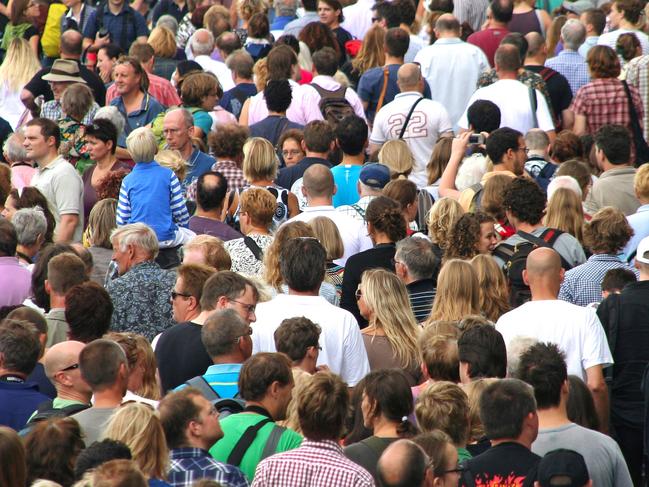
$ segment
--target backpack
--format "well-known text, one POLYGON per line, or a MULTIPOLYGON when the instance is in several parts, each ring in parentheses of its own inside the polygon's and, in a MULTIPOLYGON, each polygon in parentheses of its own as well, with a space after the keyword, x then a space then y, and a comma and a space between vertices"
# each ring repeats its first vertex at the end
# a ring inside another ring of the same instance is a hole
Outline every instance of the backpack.
POLYGON ((232 414, 243 412, 246 403, 242 400, 238 391, 233 398, 221 398, 212 388, 203 376, 197 376, 185 382, 186 385, 197 388, 202 394, 202 395, 212 403, 219 413, 221 419, 232 414))
MULTIPOLYGON (((526 261, 529 254, 537 248, 542 247, 552 248, 556 241, 564 232, 556 229, 548 228, 538 237, 532 234, 526 232, 518 231, 517 235, 523 238, 526 241, 513 245, 505 243, 500 243, 493 251, 494 256, 500 257, 504 261, 503 270, 508 280, 510 291, 510 305, 514 308, 523 304, 531 299, 531 294, 529 286, 523 280, 523 271, 526 267, 526 261)), ((562 267, 567 271, 573 267, 561 256, 562 267)))
POLYGON ((52 399, 39 404, 39 405, 34 415, 25 426, 30 429, 38 422, 57 417, 67 417, 89 408, 91 406, 87 404, 72 404, 62 408, 54 408, 52 399))
MULTIPOLYGON (((166 141, 164 137, 163 130, 163 122, 164 118, 168 111, 178 107, 170 107, 169 109, 158 114, 154 119, 151 124, 151 129, 154 134, 156 138, 157 143, 160 150, 164 150, 166 146, 166 141)), ((182 107, 189 111, 193 115, 199 111, 206 111, 201 108, 195 107, 182 107)))
POLYGON ((321 98, 318 106, 325 121, 329 122, 334 129, 344 118, 355 114, 353 107, 345 97, 347 87, 341 85, 338 89, 333 91, 325 89, 314 83, 309 84, 318 92, 321 98))
POLYGON ((43 52, 47 57, 55 58, 59 57, 59 53, 61 33, 61 20, 68 10, 66 6, 62 4, 53 3, 49 7, 48 13, 41 41, 43 52))
POLYGON ((475 212, 481 208, 481 202, 484 191, 484 185, 480 182, 474 184, 469 187, 474 193, 470 205, 469 212, 475 212))

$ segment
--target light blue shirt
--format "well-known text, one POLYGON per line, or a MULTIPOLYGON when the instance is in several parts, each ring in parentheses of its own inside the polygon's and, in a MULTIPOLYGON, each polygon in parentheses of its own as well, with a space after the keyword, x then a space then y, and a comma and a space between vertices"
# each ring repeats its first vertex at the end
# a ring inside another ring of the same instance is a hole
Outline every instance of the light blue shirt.
POLYGON ((587 55, 590 49, 596 45, 597 45, 599 38, 599 36, 592 36, 586 38, 583 44, 579 47, 578 52, 585 60, 587 57, 587 55))
POLYGON ((649 204, 646 204, 639 207, 635 213, 627 217, 628 223, 634 229, 634 234, 624 248, 623 253, 627 261, 629 260, 636 251, 641 240, 649 235, 649 204))
MULTIPOLYGON (((292 35, 297 38, 302 29, 308 24, 314 22, 319 22, 319 17, 317 12, 307 12, 303 16, 292 21, 287 24, 284 28, 284 35, 292 35)), ((370 15, 370 12, 367 14, 370 15)))
POLYGON ((337 190, 333 197, 333 206, 336 208, 343 205, 350 205, 355 203, 360 197, 357 190, 357 184, 360 173, 363 166, 357 165, 348 165, 341 164, 331 169, 337 189, 337 190))
MULTIPOLYGON (((238 378, 243 364, 214 364, 209 367, 203 376, 205 380, 219 397, 224 398, 233 398, 238 392, 238 378)), ((187 387, 187 384, 182 384, 174 390, 177 391, 187 387)))
POLYGON ((590 75, 586 61, 578 52, 564 49, 556 56, 547 60, 545 65, 553 69, 563 75, 569 83, 574 97, 579 89, 590 81, 590 75))

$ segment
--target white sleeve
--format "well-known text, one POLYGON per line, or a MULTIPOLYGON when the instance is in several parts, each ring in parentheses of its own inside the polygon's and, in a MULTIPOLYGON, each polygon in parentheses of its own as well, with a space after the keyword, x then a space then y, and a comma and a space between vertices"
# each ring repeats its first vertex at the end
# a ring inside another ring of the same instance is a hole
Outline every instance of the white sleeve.
POLYGON ((468 119, 467 115, 468 109, 473 103, 476 99, 476 94, 474 93, 469 100, 465 109, 465 110, 462 115, 458 121, 458 127, 462 128, 463 129, 467 129, 469 128, 468 119))
POLYGON ((536 111, 538 123, 538 127, 546 132, 555 130, 555 126, 550 113, 545 97, 539 90, 535 90, 537 99, 537 109, 536 111))
POLYGON ((384 107, 376 113, 370 137, 370 142, 374 144, 381 145, 387 141, 387 137, 383 128, 384 121, 385 115, 384 107))
POLYGON ((583 338, 582 351, 582 366, 584 370, 597 365, 607 366, 613 363, 613 359, 603 327, 598 317, 594 308, 584 308, 586 314, 585 318, 587 322, 583 338))
POLYGON ((343 380, 347 383, 349 387, 353 387, 364 377, 370 372, 368 357, 359 327, 354 317, 350 313, 346 313, 349 315, 345 320, 344 329, 346 332, 343 341, 343 362, 340 373, 343 380))

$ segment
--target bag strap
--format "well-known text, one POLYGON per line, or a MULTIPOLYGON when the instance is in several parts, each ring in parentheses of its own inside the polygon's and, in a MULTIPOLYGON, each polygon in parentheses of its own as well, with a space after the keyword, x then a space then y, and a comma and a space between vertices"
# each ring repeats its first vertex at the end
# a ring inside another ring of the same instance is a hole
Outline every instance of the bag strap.
POLYGON ((208 400, 212 401, 220 399, 220 397, 212 388, 203 376, 197 376, 185 382, 189 386, 197 388, 208 400))
POLYGON ((276 453, 277 448, 280 440, 286 428, 275 424, 268 438, 265 445, 260 458, 260 461, 276 453))
POLYGON ((387 89, 389 74, 389 67, 385 66, 383 70, 383 83, 379 99, 375 110, 375 115, 382 108, 387 89))
POLYGON ((558 73, 558 72, 548 67, 543 67, 543 68, 539 73, 539 74, 543 79, 546 82, 558 73))
POLYGON ((410 109, 408 113, 399 135, 398 139, 402 139, 405 133, 407 126, 417 104, 425 98, 423 96, 416 100, 410 109))
POLYGON ((532 107, 533 124, 533 128, 537 128, 538 126, 537 109, 537 104, 536 91, 533 87, 528 87, 528 92, 530 101, 531 109, 532 107))
POLYGON ((244 238, 244 242, 247 248, 251 251, 254 256, 258 261, 262 261, 263 259, 263 252, 256 242, 250 237, 249 236, 245 236, 244 238))
POLYGON ((626 95, 629 107, 629 112, 631 120, 632 127, 634 134, 641 134, 643 133, 639 123, 639 118, 635 108, 630 90, 628 85, 626 81, 622 81, 623 86, 625 90, 626 95))
MULTIPOLYGON (((620 312, 620 295, 613 293, 611 293, 603 303, 606 305, 607 310, 606 319, 601 321, 605 324, 604 330, 606 335, 610 350, 612 355, 614 354, 617 341, 618 328, 620 312)), ((611 384, 610 384, 613 379, 614 363, 604 369, 604 375, 610 389, 611 384)), ((600 315, 598 307, 598 315, 600 315)))
POLYGON ((265 418, 254 425, 249 426, 244 432, 239 440, 234 447, 227 459, 226 463, 235 466, 239 466, 246 452, 255 439, 260 429, 264 427, 268 423, 272 422, 272 418, 265 418))
POLYGON ((362 217, 365 218, 365 210, 359 205, 355 203, 350 206, 362 217))
POLYGON ((341 84, 339 88, 335 90, 329 90, 322 87, 315 83, 310 83, 310 87, 311 85, 316 90, 322 99, 337 98, 344 98, 347 88, 347 87, 341 84))

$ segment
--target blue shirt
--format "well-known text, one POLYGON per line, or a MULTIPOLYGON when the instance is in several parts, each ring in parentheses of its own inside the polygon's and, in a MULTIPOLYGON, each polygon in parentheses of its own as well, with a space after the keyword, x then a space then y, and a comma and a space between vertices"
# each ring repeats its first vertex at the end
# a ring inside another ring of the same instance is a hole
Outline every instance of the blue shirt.
POLYGON ((585 60, 587 57, 587 55, 590 49, 596 45, 599 39, 599 36, 592 36, 586 38, 583 44, 579 47, 578 52, 585 60))
POLYGON ((590 82, 590 75, 586 61, 578 52, 563 50, 556 56, 547 60, 545 65, 553 69, 561 74, 567 79, 572 91, 573 96, 577 94, 578 89, 590 82))
POLYGON ((296 16, 276 16, 274 22, 271 24, 270 29, 271 31, 278 30, 284 30, 285 26, 291 21, 296 19, 296 16))
POLYGON ((170 469, 168 475, 168 483, 175 487, 184 487, 192 485, 195 481, 204 478, 214 480, 230 487, 248 487, 248 482, 239 468, 219 462, 210 456, 208 452, 199 448, 187 448, 175 448, 170 451, 170 469))
POLYGON ((41 403, 51 399, 38 391, 38 387, 35 383, 27 382, 0 381, 0 425, 7 426, 18 431, 25 427, 28 419, 41 403))
MULTIPOLYGON (((222 398, 233 398, 238 392, 238 380, 242 364, 214 364, 209 367, 203 376, 202 376, 218 396, 222 398)), ((174 390, 180 390, 188 386, 186 384, 182 384, 174 390)))
POLYGON ((124 116, 126 121, 124 131, 118 136, 118 147, 126 147, 126 139, 133 129, 145 126, 153 122, 157 115, 165 111, 164 107, 152 96, 146 93, 143 99, 140 109, 127 114, 123 99, 119 96, 111 100, 110 106, 116 106, 120 113, 124 116))
MULTIPOLYGON (((117 44, 125 48, 133 43, 137 37, 148 36, 149 32, 144 17, 126 3, 117 15, 113 14, 106 5, 103 9, 103 27, 109 32, 112 43, 117 44), (122 32, 125 25, 126 27, 126 43, 125 45, 122 32)), ((83 36, 94 41, 99 27, 99 22, 97 18, 97 10, 91 12, 85 25, 83 32, 83 36)))
POLYGON ((634 214, 632 214, 627 217, 628 222, 634 231, 634 234, 628 242, 623 251, 623 254, 628 262, 632 256, 636 251, 641 240, 649 235, 649 204, 646 204, 639 207, 634 214))
POLYGON ((200 177, 201 175, 210 170, 212 166, 216 161, 214 158, 197 149, 195 149, 187 162, 187 174, 182 184, 184 190, 194 181, 200 177))
POLYGON ((239 118, 245 100, 253 96, 258 92, 254 83, 240 83, 233 88, 225 92, 218 105, 231 113, 236 117, 239 118))
POLYGON ((266 139, 274 146, 276 146, 282 133, 290 129, 304 129, 302 125, 292 122, 284 116, 274 115, 269 115, 268 117, 254 124, 250 125, 249 129, 251 137, 261 137, 266 139))
POLYGON ((342 163, 331 169, 337 189, 333 197, 333 206, 337 207, 345 205, 351 205, 357 202, 360 197, 357 190, 357 184, 361 170, 363 166, 359 165, 343 165, 342 163))

